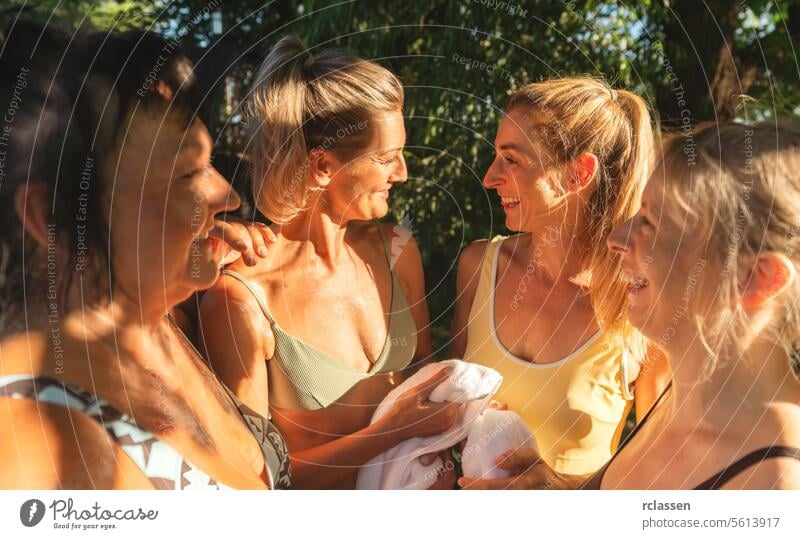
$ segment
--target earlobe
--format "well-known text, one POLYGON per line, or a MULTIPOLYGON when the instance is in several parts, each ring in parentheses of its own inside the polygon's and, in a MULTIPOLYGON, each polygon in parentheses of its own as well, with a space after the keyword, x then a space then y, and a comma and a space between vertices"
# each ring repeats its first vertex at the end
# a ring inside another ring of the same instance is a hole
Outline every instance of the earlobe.
POLYGON ((758 255, 746 278, 745 282, 740 284, 742 306, 746 309, 758 307, 767 301, 780 295, 797 280, 797 271, 792 261, 785 254, 773 252, 767 252, 758 255))
POLYGON ((47 186, 42 182, 32 182, 18 186, 14 196, 14 209, 23 226, 24 230, 41 245, 46 247, 48 243, 48 229, 47 216, 48 199, 47 186))
POLYGON ((308 157, 310 178, 317 188, 324 188, 330 183, 332 174, 331 172, 331 168, 327 153, 321 149, 317 148, 310 151, 308 157))

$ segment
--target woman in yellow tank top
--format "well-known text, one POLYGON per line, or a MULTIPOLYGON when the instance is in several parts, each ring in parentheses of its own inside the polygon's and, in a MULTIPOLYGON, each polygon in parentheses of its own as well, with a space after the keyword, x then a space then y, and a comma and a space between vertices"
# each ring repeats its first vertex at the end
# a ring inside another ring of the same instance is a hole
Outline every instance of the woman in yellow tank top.
MULTIPOLYGON (((484 179, 485 187, 496 190, 501 199, 506 227, 521 234, 473 243, 464 250, 459 260, 457 305, 453 325, 451 355, 494 368, 505 378, 496 398, 522 417, 536 438, 542 460, 561 474, 580 476, 595 471, 608 461, 616 448, 631 404, 636 401, 637 417, 648 410, 665 378, 663 360, 644 361, 647 344, 632 328, 625 317, 625 288, 618 255, 604 248, 608 233, 636 212, 654 151, 650 116, 645 101, 631 92, 614 90, 601 81, 586 77, 557 79, 527 85, 511 95, 495 140, 496 157, 484 179)), ((503 480, 474 481, 463 477, 461 486, 485 488, 530 487, 522 476, 503 480)))

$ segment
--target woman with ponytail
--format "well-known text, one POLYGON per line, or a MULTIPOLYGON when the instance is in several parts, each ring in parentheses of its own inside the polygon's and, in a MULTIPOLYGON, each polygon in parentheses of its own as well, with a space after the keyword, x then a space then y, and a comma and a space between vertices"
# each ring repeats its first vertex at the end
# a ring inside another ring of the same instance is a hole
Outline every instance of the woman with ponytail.
MULTIPOLYGON (((727 122, 701 125, 666 140, 657 167, 648 182, 638 212, 609 234, 608 249, 621 255, 627 289, 629 322, 663 350, 673 374, 671 382, 608 463, 582 483, 581 489, 729 490, 800 489, 800 381, 797 351, 800 340, 800 233, 800 183, 796 172, 800 166, 800 128, 793 122, 774 119, 756 124, 727 122)), ((504 457, 502 467, 528 470, 520 477, 539 477, 537 482, 556 489, 575 484, 543 464, 535 453, 522 449, 504 457)))
MULTIPOLYGON (((495 140, 496 157, 484 179, 484 186, 497 191, 506 216, 506 227, 520 234, 472 243, 460 256, 457 280, 457 303, 453 326, 451 355, 491 367, 503 374, 504 382, 496 398, 521 416, 535 437, 542 461, 562 476, 579 478, 598 469, 610 458, 618 444, 631 403, 635 400, 637 417, 648 410, 666 376, 661 359, 646 361, 646 343, 625 318, 626 290, 618 254, 604 248, 609 232, 635 213, 650 169, 653 153, 653 132, 646 102, 631 92, 615 90, 593 77, 559 78, 524 86, 511 95, 495 140)), ((539 488, 546 482, 546 477, 529 474, 509 478, 478 481, 462 477, 463 486, 475 488, 539 488)))
POLYGON ((375 221, 387 214, 390 189, 408 178, 404 157, 403 87, 394 75, 380 65, 333 49, 312 53, 296 38, 287 37, 278 42, 259 69, 248 103, 253 190, 258 209, 272 221, 276 239, 266 256, 251 268, 240 262, 233 265, 204 297, 201 306, 202 341, 214 370, 245 403, 264 414, 270 414, 286 438, 292 459, 293 486, 301 488, 353 488, 358 468, 406 438, 436 434, 447 430, 455 420, 459 404, 431 404, 426 396, 446 375, 442 372, 408 394, 382 419, 370 425, 372 413, 409 366, 432 357, 421 256, 409 230, 375 221))

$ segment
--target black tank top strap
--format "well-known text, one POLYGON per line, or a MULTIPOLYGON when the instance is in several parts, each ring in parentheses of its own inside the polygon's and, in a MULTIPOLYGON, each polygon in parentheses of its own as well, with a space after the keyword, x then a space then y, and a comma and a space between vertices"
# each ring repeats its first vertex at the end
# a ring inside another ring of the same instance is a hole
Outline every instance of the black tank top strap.
MULTIPOLYGON (((615 453, 615 457, 638 432, 648 420, 664 399, 664 398, 672 387, 672 380, 670 380, 656 401, 651 407, 641 421, 635 425, 633 429, 627 437, 622 442, 615 453)), ((613 461, 613 456, 609 463, 613 461)))
POLYGON ((800 461, 800 448, 784 446, 769 446, 753 451, 725 468, 696 487, 695 490, 716 490, 750 467, 771 458, 784 457, 792 458, 800 461))
POLYGON ((582 490, 600 490, 604 475, 608 468, 617 456, 628 443, 638 432, 648 420, 664 399, 665 395, 668 393, 672 386, 672 380, 670 380, 667 385, 641 421, 635 425, 633 429, 627 437, 622 441, 617 450, 608 462, 601 468, 587 479, 579 488, 582 490))

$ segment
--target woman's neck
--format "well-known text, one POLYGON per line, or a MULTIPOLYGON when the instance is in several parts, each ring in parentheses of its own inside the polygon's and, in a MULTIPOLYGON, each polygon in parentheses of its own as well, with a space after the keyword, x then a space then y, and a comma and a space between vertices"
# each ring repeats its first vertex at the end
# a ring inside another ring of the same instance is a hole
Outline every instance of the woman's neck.
POLYGON ((299 215, 289 223, 281 226, 280 231, 283 236, 292 241, 304 243, 307 251, 306 255, 315 257, 329 269, 333 269, 346 254, 345 245, 345 238, 349 221, 340 216, 335 216, 324 210, 321 201, 316 201, 311 204, 311 208, 299 215))
POLYGON ((712 431, 735 431, 738 426, 750 431, 771 403, 780 401, 800 403, 800 383, 792 372, 787 354, 770 343, 762 342, 753 343, 741 356, 732 352, 721 354, 712 373, 706 377, 703 372, 712 355, 695 339, 680 349, 674 345, 668 353, 673 374, 674 395, 673 420, 679 423, 691 422, 712 431), (754 422, 747 421, 746 416, 752 416, 754 422))
POLYGON ((99 313, 105 313, 116 324, 122 327, 135 327, 148 330, 154 330, 162 323, 173 306, 177 305, 178 301, 171 301, 167 298, 165 293, 159 297, 149 298, 143 294, 141 298, 136 298, 130 294, 119 290, 113 297, 112 301, 96 308, 99 313))
POLYGON ((537 225, 530 228, 531 240, 528 253, 528 267, 539 273, 542 278, 550 282, 569 280, 581 285, 586 284, 581 273, 586 269, 583 265, 584 261, 585 243, 584 239, 588 237, 586 229, 587 223, 581 212, 576 209, 567 209, 566 214, 552 214, 546 218, 537 218, 537 225))

